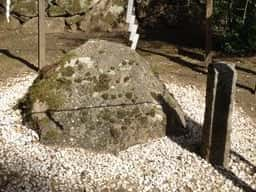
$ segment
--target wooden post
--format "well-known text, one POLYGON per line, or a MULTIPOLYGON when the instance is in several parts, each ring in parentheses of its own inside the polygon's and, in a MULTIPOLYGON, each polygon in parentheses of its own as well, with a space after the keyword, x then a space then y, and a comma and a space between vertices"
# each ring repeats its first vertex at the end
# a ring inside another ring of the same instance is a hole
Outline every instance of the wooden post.
POLYGON ((41 69, 45 66, 46 62, 45 58, 46 56, 46 47, 45 30, 45 0, 38 0, 38 8, 39 12, 38 23, 38 68, 41 69))
POLYGON ((235 98, 235 91, 237 75, 234 65, 222 63, 216 63, 208 65, 207 91, 206 92, 206 107, 202 138, 201 154, 206 160, 214 165, 226 166, 228 162, 228 159, 230 151, 230 137, 231 131, 233 103, 235 98))
POLYGON ((205 59, 205 65, 208 66, 211 62, 212 64, 212 59, 213 55, 212 50, 212 24, 213 6, 213 0, 207 0, 206 3, 206 15, 205 32, 205 50, 206 54, 205 59))
POLYGON ((255 81, 254 93, 256 96, 256 83, 255 81))

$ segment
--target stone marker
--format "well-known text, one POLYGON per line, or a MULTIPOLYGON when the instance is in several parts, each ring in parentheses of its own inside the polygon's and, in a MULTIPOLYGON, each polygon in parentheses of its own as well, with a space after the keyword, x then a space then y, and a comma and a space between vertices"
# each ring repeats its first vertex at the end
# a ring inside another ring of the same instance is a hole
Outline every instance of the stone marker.
POLYGON ((235 90, 237 75, 236 76, 235 66, 231 64, 219 63, 210 64, 208 68, 207 88, 206 97, 206 104, 205 119, 203 128, 202 141, 201 153, 202 157, 214 165, 218 165, 225 166, 227 165, 230 148, 230 138, 232 118, 232 111, 235 94, 235 90))

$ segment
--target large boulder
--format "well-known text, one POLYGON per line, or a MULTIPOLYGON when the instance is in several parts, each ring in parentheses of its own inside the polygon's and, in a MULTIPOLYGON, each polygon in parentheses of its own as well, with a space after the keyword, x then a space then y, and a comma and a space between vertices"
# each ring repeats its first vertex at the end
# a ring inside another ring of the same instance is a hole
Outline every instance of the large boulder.
MULTIPOLYGON (((92 2, 92 0, 47 0, 49 1, 44 0, 46 1, 46 8, 48 12, 49 16, 58 16, 71 15, 82 14, 86 12, 89 8, 92 2)), ((12 0, 11 3, 11 11, 17 15, 20 16, 32 17, 36 17, 38 14, 38 0, 12 0)), ((6 5, 6 0, 0 0, 0 6, 5 7, 6 5)))
POLYGON ((62 7, 60 7, 56 5, 52 5, 52 7, 51 5, 47 11, 49 16, 52 17, 66 16, 67 14, 66 10, 62 7))
POLYGON ((84 18, 83 17, 79 15, 74 15, 76 16, 73 16, 65 18, 65 22, 69 29, 73 30, 71 31, 76 31, 78 28, 79 22, 82 22, 80 21, 84 18))
POLYGON ((69 15, 73 15, 78 14, 85 13, 89 8, 91 0, 55 0, 55 2, 58 6, 66 11, 69 15))
POLYGON ((185 123, 183 114, 175 100, 169 93, 165 91, 164 87, 152 73, 150 68, 146 61, 134 51, 123 45, 102 40, 91 40, 69 53, 58 63, 54 65, 46 67, 30 88, 27 94, 20 102, 20 107, 22 111, 24 122, 39 133, 40 139, 42 143, 52 145, 57 144, 62 146, 75 147, 81 147, 96 151, 117 152, 135 144, 147 142, 151 139, 163 136, 172 129, 185 127, 185 123))
POLYGON ((13 0, 12 3, 12 13, 13 11, 16 15, 30 17, 34 17, 38 15, 38 1, 36 0, 13 0))
MULTIPOLYGON (((124 29, 125 25, 124 24, 125 7, 127 3, 125 0, 50 0, 46 2, 45 11, 49 17, 66 17, 66 23, 68 29, 74 30, 79 29, 86 32, 105 31, 111 31, 114 29, 124 29)), ((31 26, 29 24, 33 23, 33 19, 38 16, 38 0, 11 0, 11 14, 16 16, 21 23, 25 23, 26 26, 31 26)), ((4 15, 6 3, 6 0, 0 0, 0 15, 4 15)), ((57 19, 51 21, 59 21, 57 19)))
POLYGON ((6 17, 4 15, 0 15, 0 31, 6 31, 18 29, 21 25, 19 21, 20 20, 18 20, 15 18, 11 16, 10 15, 10 19, 9 17, 10 21, 8 23, 6 17))
MULTIPOLYGON (((63 33, 65 30, 65 19, 62 17, 47 17, 45 21, 46 33, 63 33)), ((35 18, 31 19, 22 25, 21 31, 24 33, 38 33, 38 17, 33 17, 35 18)))
POLYGON ((98 3, 93 3, 91 4, 91 8, 84 17, 79 24, 79 29, 86 32, 96 32, 94 31, 109 32, 115 30, 122 30, 125 28, 124 21, 125 10, 125 6, 128 2, 124 0, 101 0, 99 1, 95 1, 98 3))

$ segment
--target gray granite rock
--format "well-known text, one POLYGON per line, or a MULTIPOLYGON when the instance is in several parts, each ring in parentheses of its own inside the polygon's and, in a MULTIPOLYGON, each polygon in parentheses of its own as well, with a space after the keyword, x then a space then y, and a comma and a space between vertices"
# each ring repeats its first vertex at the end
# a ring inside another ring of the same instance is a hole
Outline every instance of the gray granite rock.
POLYGON ((96 4, 92 4, 90 9, 85 16, 84 16, 79 24, 79 29, 86 32, 92 32, 99 31, 110 32, 114 30, 121 30, 125 29, 124 24, 125 7, 127 3, 126 1, 122 0, 110 1, 112 0, 101 0, 96 4))
MULTIPOLYGON (((65 19, 62 17, 48 17, 45 22, 46 22, 46 33, 63 33, 65 30, 65 19)), ((21 31, 25 33, 37 33, 38 31, 38 17, 34 17, 36 18, 31 19, 22 25, 22 27, 21 31)))
POLYGON ((168 129, 175 127, 185 127, 184 116, 174 98, 165 91, 164 87, 153 74, 148 63, 139 55, 128 47, 121 44, 100 40, 91 40, 80 47, 69 53, 57 64, 43 69, 40 76, 33 84, 25 98, 20 102, 20 106, 23 112, 24 121, 32 128, 38 132, 42 143, 47 144, 58 144, 62 146, 76 146, 97 151, 117 152, 139 143, 143 143, 155 138, 161 137, 165 135, 168 129), (165 111, 176 111, 176 113, 166 114, 165 111), (172 123, 167 125, 167 119, 172 123), (171 122, 170 119, 179 119, 171 122))
POLYGON ((16 15, 30 17, 36 17, 38 14, 38 4, 37 6, 38 1, 34 0, 16 0, 12 2, 12 13, 13 11, 16 15))
POLYGON ((21 25, 19 21, 20 20, 18 20, 14 17, 11 16, 10 18, 10 22, 8 24, 6 17, 4 15, 0 15, 0 31, 9 30, 13 30, 18 29, 21 25))
POLYGON ((56 5, 57 5, 61 8, 65 10, 69 15, 74 15, 84 13, 89 9, 90 4, 91 0, 78 0, 80 1, 76 0, 55 0, 56 5))

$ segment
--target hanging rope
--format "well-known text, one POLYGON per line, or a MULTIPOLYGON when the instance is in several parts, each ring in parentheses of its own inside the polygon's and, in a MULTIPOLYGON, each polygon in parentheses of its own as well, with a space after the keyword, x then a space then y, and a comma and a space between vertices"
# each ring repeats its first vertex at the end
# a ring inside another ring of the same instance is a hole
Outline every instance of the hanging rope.
POLYGON ((10 10, 11 0, 6 0, 6 17, 8 24, 10 21, 10 10))

